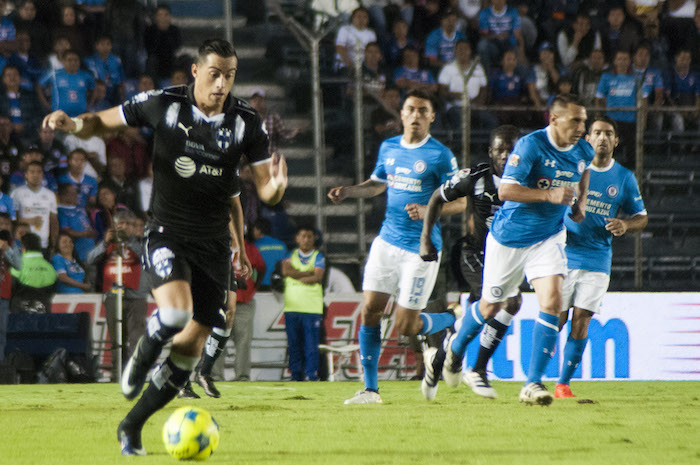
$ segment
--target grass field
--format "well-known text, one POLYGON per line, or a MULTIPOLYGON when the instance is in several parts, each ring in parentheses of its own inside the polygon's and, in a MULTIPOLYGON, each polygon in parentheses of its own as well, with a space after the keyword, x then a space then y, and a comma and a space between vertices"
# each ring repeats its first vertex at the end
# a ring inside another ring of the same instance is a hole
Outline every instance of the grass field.
POLYGON ((85 465, 137 463, 142 465, 175 463, 166 453, 160 439, 162 423, 175 408, 192 404, 210 410, 221 426, 221 444, 208 463, 235 464, 542 464, 700 464, 700 382, 582 382, 572 385, 578 399, 555 400, 551 407, 527 407, 517 402, 520 383, 494 382, 501 397, 493 401, 475 397, 465 385, 456 391, 441 383, 437 399, 430 404, 422 399, 418 382, 381 382, 383 405, 346 406, 341 402, 361 387, 356 383, 219 383, 222 399, 175 400, 148 422, 142 438, 149 456, 121 458, 115 432, 117 424, 132 404, 121 397, 117 384, 0 386, 0 463, 7 465, 85 465), (582 399, 591 399, 595 403, 578 403, 582 399))

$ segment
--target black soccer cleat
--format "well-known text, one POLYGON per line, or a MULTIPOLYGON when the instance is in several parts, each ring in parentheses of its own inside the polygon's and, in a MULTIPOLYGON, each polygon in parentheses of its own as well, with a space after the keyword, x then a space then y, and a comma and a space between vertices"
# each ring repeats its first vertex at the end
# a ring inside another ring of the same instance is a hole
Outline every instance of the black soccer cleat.
POLYGON ((141 443, 141 428, 132 427, 127 425, 125 420, 122 420, 119 425, 117 431, 118 439, 120 443, 121 453, 124 456, 143 456, 147 454, 141 443))
POLYGON ((133 353, 126 365, 122 374, 121 385, 121 389, 124 397, 130 400, 134 399, 142 390, 152 363, 143 360, 143 356, 141 353, 141 346, 146 336, 141 336, 133 353))
POLYGON ((201 398, 192 388, 191 382, 188 380, 186 384, 178 393, 178 398, 191 399, 199 399, 201 398))
POLYGON ((198 372, 195 375, 195 380, 204 390, 207 395, 214 398, 220 398, 222 393, 217 389, 211 376, 202 374, 198 372))

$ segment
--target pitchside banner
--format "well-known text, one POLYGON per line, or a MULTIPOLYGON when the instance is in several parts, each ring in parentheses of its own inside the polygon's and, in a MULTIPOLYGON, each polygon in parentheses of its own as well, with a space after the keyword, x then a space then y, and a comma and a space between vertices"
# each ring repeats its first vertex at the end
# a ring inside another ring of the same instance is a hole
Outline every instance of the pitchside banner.
MULTIPOLYGON (((603 302, 602 312, 592 320, 589 331, 589 342, 574 379, 591 380, 700 380, 700 293, 608 293, 603 302)), ((278 296, 268 293, 258 293, 255 298, 257 306, 252 357, 253 365, 252 380, 273 380, 288 379, 289 374, 285 367, 286 345, 282 304, 278 296)), ((531 353, 532 333, 538 311, 536 296, 527 292, 523 297, 523 306, 489 365, 491 379, 524 381, 531 353)), ((329 345, 339 346, 356 343, 362 296, 358 294, 327 296, 328 313, 325 323, 329 345)), ((381 379, 402 379, 413 375, 404 368, 415 363, 413 354, 398 337, 392 318, 384 330, 385 342, 379 362, 381 379)), ((54 313, 87 311, 92 315, 94 347, 99 349, 107 338, 104 310, 99 295, 56 295, 53 305, 54 313)), ((358 354, 335 355, 336 379, 357 380, 361 377, 358 354)), ((546 373, 548 379, 558 378, 562 354, 568 331, 568 326, 561 333, 558 347, 546 373)), ((473 364, 478 350, 478 340, 468 347, 467 363, 473 364)), ((233 358, 232 344, 228 345, 227 359, 233 358)), ((101 354, 103 362, 109 362, 108 351, 101 354)), ((233 372, 227 369, 227 376, 233 376, 233 372)), ((467 295, 460 297, 465 302, 467 295)))

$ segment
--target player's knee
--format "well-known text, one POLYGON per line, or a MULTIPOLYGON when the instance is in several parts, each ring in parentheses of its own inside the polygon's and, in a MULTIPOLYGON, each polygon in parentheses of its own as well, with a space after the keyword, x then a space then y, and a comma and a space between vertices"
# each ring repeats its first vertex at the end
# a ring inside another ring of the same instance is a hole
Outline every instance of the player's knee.
POLYGON ((407 336, 412 336, 418 334, 420 327, 420 320, 416 311, 416 318, 397 318, 396 323, 397 330, 400 335, 407 336))
POLYGON ((184 328, 191 320, 193 316, 192 312, 176 308, 169 308, 158 308, 150 318, 147 327, 149 337, 159 341, 166 342, 184 328))
POLYGON ((500 303, 492 303, 482 299, 479 302, 479 311, 483 317, 484 321, 490 318, 494 317, 500 308, 500 303))
POLYGON ((508 313, 512 315, 516 315, 519 311, 521 307, 522 303, 522 295, 519 293, 517 296, 509 298, 506 302, 506 306, 505 309, 508 313))

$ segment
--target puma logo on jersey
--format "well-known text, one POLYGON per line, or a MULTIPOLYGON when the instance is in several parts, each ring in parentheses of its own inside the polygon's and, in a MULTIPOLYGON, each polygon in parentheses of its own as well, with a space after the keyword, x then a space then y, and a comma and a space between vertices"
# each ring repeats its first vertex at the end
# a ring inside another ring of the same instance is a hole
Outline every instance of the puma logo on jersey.
POLYGON ((188 127, 184 126, 184 124, 180 122, 178 123, 178 127, 184 131, 187 137, 189 137, 189 132, 192 128, 192 126, 188 127))
POLYGON ((484 192, 483 195, 489 198, 490 201, 493 202, 496 195, 497 194, 489 194, 488 192, 484 192))

